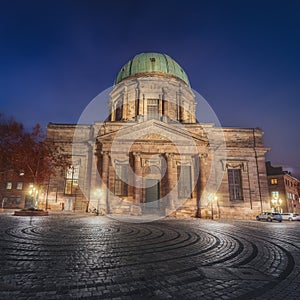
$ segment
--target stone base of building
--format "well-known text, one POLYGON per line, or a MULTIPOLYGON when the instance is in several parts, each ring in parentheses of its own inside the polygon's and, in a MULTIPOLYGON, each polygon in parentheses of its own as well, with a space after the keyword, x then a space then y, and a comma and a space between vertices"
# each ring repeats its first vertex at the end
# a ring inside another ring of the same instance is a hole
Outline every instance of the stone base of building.
POLYGON ((20 210, 22 211, 15 211, 14 214, 16 216, 48 216, 48 211, 29 211, 31 210, 24 211, 20 210))
MULTIPOLYGON (((242 203, 237 206, 228 206, 216 205, 212 208, 210 205, 199 207, 197 207, 197 202, 195 198, 188 199, 182 204, 177 200, 173 202, 174 208, 173 209, 160 205, 160 207, 153 208, 145 206, 145 204, 136 204, 128 200, 122 200, 118 198, 111 200, 108 204, 108 210, 105 203, 101 203, 98 207, 98 203, 90 202, 88 211, 98 210, 98 215, 106 215, 108 214, 130 216, 141 216, 149 214, 158 215, 162 217, 189 218, 195 218, 212 219, 216 220, 221 219, 242 219, 255 220, 255 218, 261 211, 261 207, 258 201, 252 208, 246 206, 246 203, 242 203)), ((75 202, 70 202, 69 200, 57 202, 53 201, 48 201, 48 211, 68 211, 80 213, 85 213, 88 204, 87 200, 78 200, 75 202), (73 205, 67 205, 71 203, 73 205)), ((38 209, 45 209, 46 205, 46 201, 40 201, 38 209)), ((264 210, 271 210, 266 207, 264 210)))

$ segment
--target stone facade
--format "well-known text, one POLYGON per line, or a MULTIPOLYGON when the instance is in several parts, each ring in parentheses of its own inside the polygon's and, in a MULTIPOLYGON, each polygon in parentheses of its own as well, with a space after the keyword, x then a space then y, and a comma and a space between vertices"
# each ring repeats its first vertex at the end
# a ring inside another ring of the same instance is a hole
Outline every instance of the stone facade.
POLYGON ((267 150, 262 141, 263 132, 259 129, 223 128, 208 123, 199 123, 196 119, 196 107, 195 96, 188 84, 175 76, 164 75, 153 72, 130 75, 114 86, 109 98, 109 118, 104 122, 96 122, 92 125, 49 124, 47 131, 47 139, 62 146, 65 152, 73 157, 66 177, 56 176, 51 180, 48 195, 49 204, 55 209, 59 208, 87 211, 95 209, 104 214, 127 214, 136 215, 147 214, 215 218, 252 218, 263 210, 270 210, 270 204, 265 163, 265 154, 267 150))

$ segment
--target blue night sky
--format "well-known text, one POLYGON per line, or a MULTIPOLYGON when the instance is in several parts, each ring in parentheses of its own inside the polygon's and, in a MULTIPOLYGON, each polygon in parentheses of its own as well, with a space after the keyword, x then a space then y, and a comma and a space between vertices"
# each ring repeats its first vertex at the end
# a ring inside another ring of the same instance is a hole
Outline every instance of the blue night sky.
MULTIPOLYGON (((161 52, 170 55, 184 68, 189 77, 192 87, 209 102, 223 126, 236 127, 261 127, 265 133, 265 144, 272 149, 267 157, 273 164, 293 167, 292 171, 300 173, 298 150, 300 146, 300 128, 298 118, 300 110, 300 1, 105 1, 86 0, 78 1, 30 1, 1 0, 0 5, 0 94, 1 112, 22 122, 29 128, 38 122, 45 126, 49 122, 76 123, 87 104, 99 93, 112 85, 117 72, 127 61, 140 52, 161 52)), ((103 120, 107 115, 105 102, 99 113, 99 120, 103 120)))

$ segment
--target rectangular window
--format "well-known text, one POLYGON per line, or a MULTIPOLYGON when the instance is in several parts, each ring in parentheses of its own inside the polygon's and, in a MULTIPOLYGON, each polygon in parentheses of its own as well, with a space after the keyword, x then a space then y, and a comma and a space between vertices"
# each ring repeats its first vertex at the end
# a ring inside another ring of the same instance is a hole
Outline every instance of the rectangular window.
POLYGON ((12 188, 12 182, 7 182, 6 187, 6 189, 11 190, 12 188))
POLYGON ((123 114, 123 99, 120 99, 117 104, 115 110, 115 115, 116 121, 118 121, 122 120, 123 114))
POLYGON ((277 185, 278 183, 278 179, 274 178, 272 178, 271 181, 271 185, 277 185))
POLYGON ((272 194, 272 199, 279 199, 279 192, 277 191, 272 191, 271 196, 272 194))
POLYGON ((75 166, 72 166, 68 168, 66 174, 65 189, 65 193, 66 195, 70 195, 75 194, 77 188, 78 188, 79 170, 79 165, 75 166))
POLYGON ((239 169, 228 169, 228 178, 229 190, 230 200, 243 200, 242 185, 241 174, 241 170, 239 169))
POLYGON ((189 198, 191 197, 192 189, 191 166, 179 166, 177 167, 178 187, 178 197, 181 198, 189 198))
POLYGON ((127 196, 128 194, 128 185, 126 181, 125 181, 128 177, 128 164, 118 164, 120 165, 116 165, 115 174, 114 191, 115 195, 120 196, 127 196))
POLYGON ((147 102, 147 109, 148 119, 158 119, 159 115, 159 101, 156 99, 148 99, 147 102))
POLYGON ((22 190, 23 188, 23 182, 17 182, 17 190, 22 190))

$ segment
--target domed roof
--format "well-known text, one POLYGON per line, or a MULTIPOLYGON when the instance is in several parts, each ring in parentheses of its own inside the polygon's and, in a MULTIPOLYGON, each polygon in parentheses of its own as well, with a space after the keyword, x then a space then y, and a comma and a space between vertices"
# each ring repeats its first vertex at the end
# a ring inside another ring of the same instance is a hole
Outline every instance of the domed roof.
POLYGON ((186 74, 179 64, 169 56, 165 54, 155 53, 142 53, 137 55, 122 67, 117 76, 115 80, 115 84, 117 84, 126 78, 133 76, 141 75, 146 74, 159 74, 163 73, 180 79, 184 82, 189 86, 190 86, 189 80, 186 74))

